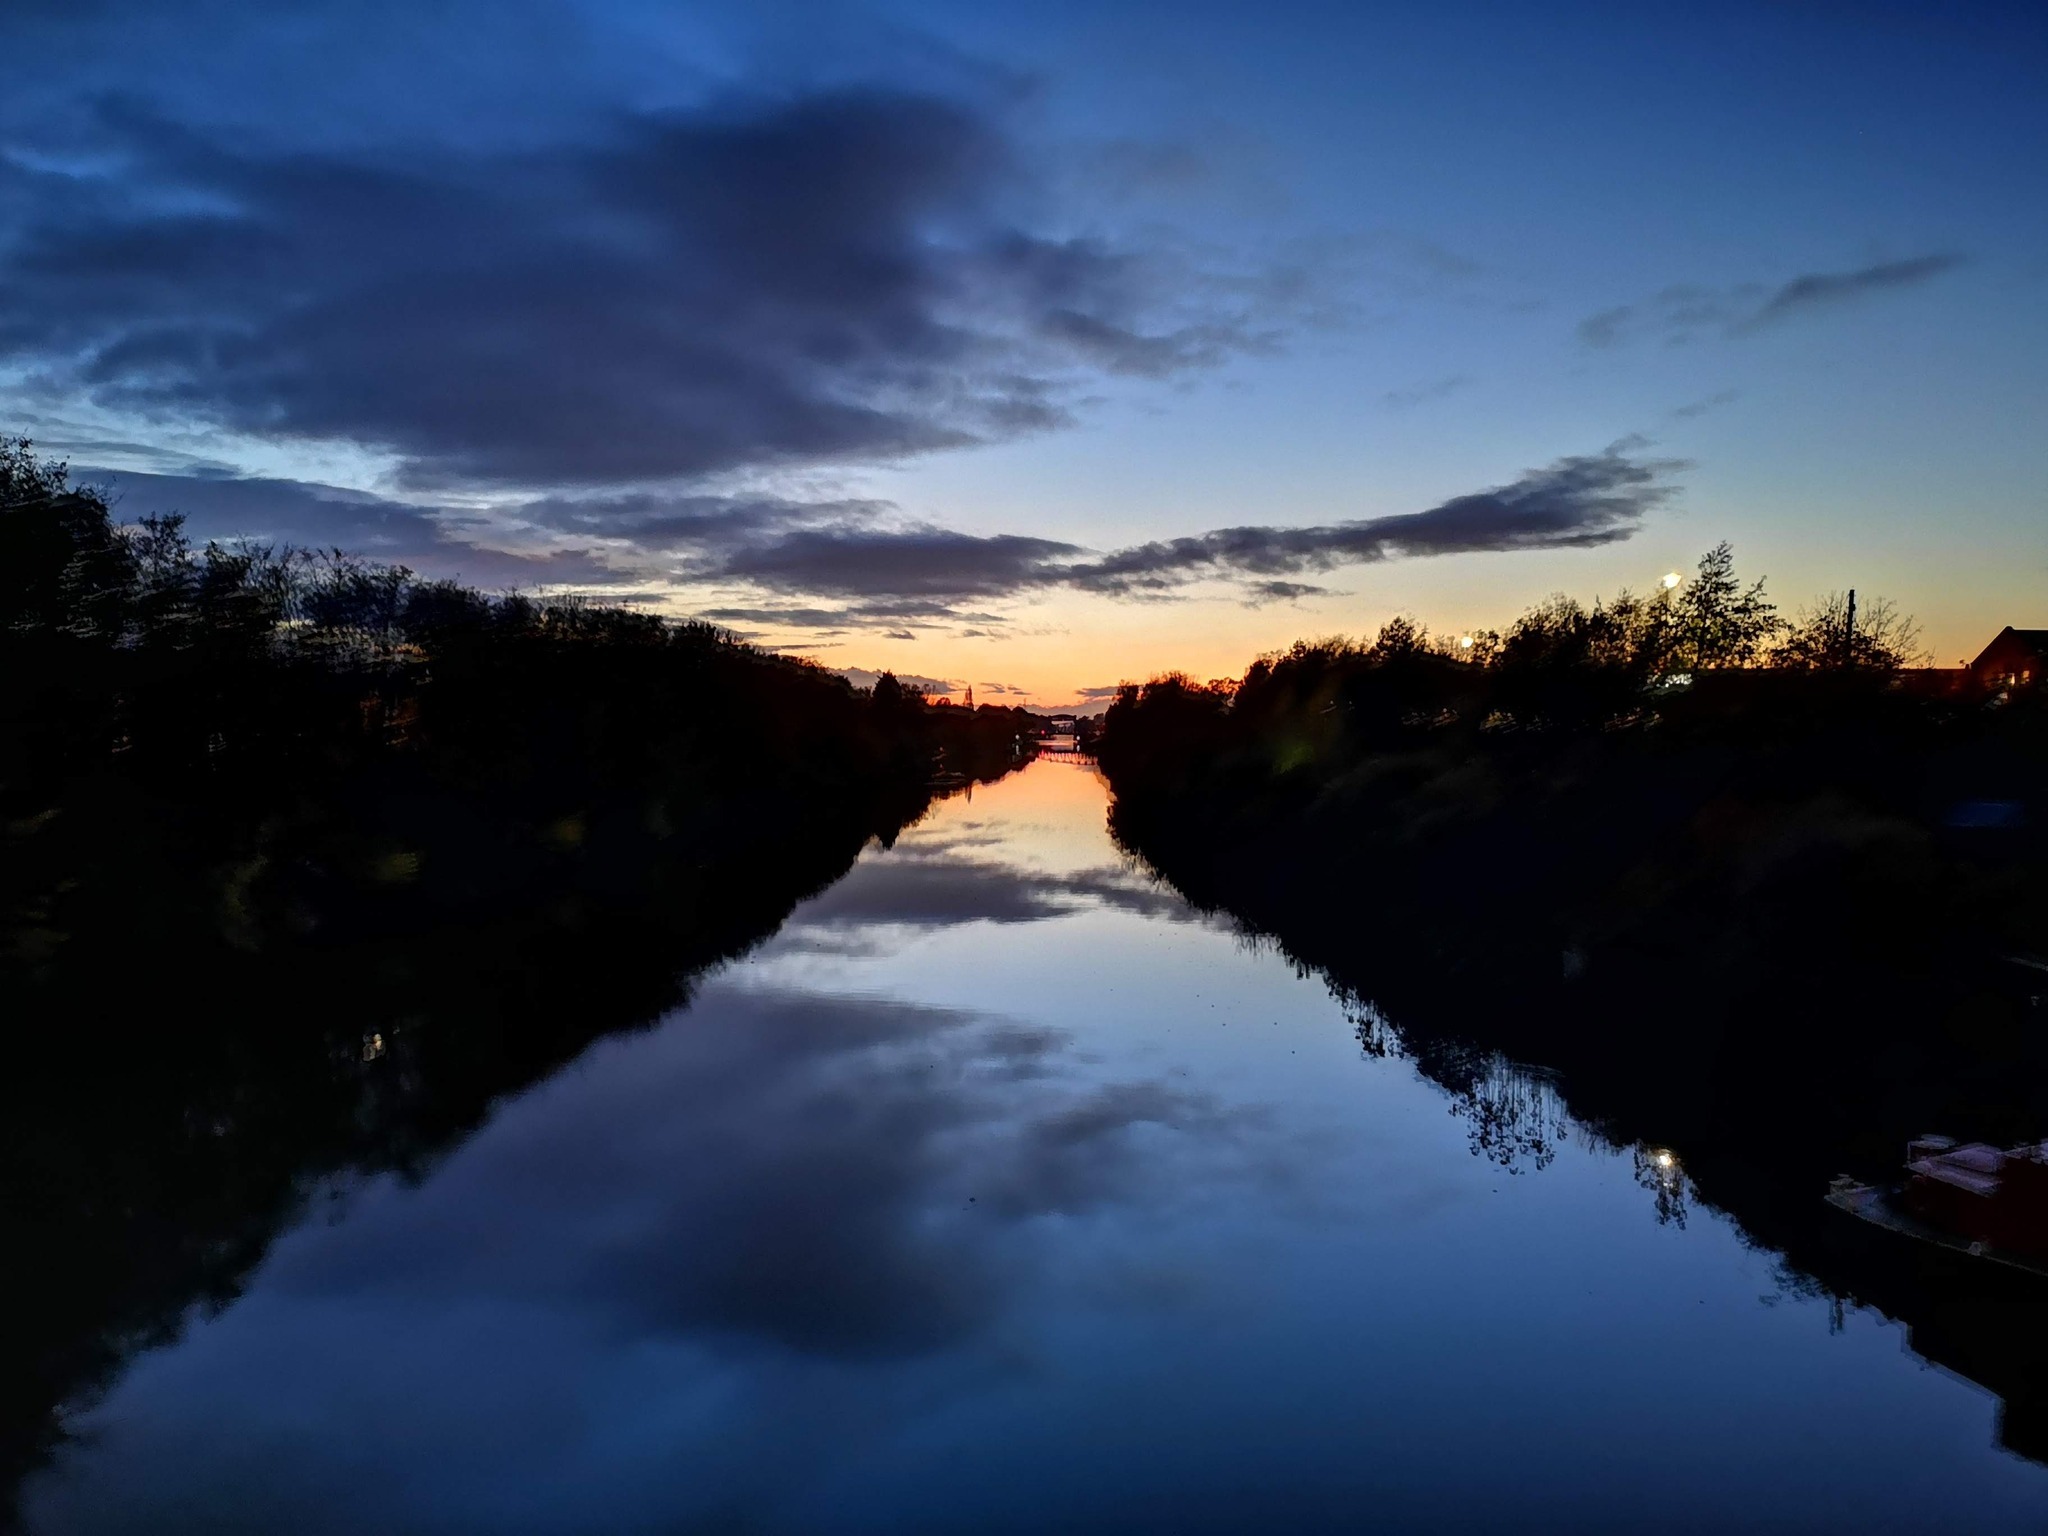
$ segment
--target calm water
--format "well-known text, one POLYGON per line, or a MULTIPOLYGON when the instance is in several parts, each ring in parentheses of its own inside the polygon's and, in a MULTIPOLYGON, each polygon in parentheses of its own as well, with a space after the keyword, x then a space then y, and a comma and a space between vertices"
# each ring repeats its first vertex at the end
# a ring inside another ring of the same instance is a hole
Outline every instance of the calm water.
POLYGON ((31 1524, 46 1531, 537 1532, 1635 1530, 2015 1531, 2048 1526, 2048 1470, 1994 1448, 1993 1399, 1908 1353, 1896 1327, 1810 1295, 1713 1212, 1688 1205, 1682 1171, 1604 1145, 1565 1121, 1539 1078, 1499 1073, 1473 1104, 1360 1047, 1357 1012, 1125 866, 1104 833, 1105 789, 1088 768, 1045 761, 934 814, 797 912, 782 932, 651 1032, 612 1039, 515 1101, 421 1181, 352 1184, 276 1245, 240 1302, 137 1363, 76 1427, 83 1441, 28 1490, 31 1524))

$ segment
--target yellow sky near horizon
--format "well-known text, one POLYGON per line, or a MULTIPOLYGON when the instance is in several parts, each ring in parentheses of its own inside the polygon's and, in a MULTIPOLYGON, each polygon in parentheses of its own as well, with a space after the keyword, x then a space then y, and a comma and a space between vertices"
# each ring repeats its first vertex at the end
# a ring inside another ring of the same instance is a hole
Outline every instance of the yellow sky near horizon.
MULTIPOLYGON (((1061 591, 1013 607, 1011 621, 993 634, 962 638, 943 629, 921 631, 915 640, 855 631, 821 646, 801 631, 756 631, 756 642, 773 649, 786 645, 830 668, 859 668, 952 682, 954 695, 971 683, 980 702, 1022 702, 1036 707, 1091 706, 1085 692, 1177 671, 1202 679, 1239 676, 1253 659, 1301 640, 1333 635, 1370 637, 1390 616, 1404 613, 1439 634, 1505 626, 1550 592, 1565 592, 1587 602, 1625 587, 1647 592, 1667 570, 1690 572, 1698 557, 1694 524, 1680 537, 1646 537, 1618 549, 1467 556, 1354 568, 1323 578, 1343 590, 1304 601, 1247 606, 1234 595, 1206 592, 1172 601, 1121 599, 1061 591), (990 685, 1024 690, 1021 694, 997 693, 990 685)), ((1913 572, 1880 567, 1855 583, 1862 603, 1887 595, 1916 617, 1929 664, 1951 666, 1974 656, 2006 625, 2048 628, 2048 591, 2036 590, 2023 566, 1989 592, 1980 578, 1948 587, 1939 558, 1922 558, 1913 572), (1921 603, 1901 594, 1918 589, 1921 603)), ((1767 589, 1787 618, 1825 591, 1847 588, 1850 581, 1827 583, 1811 557, 1773 566, 1746 561, 1737 545, 1738 573, 1767 575, 1767 589)))

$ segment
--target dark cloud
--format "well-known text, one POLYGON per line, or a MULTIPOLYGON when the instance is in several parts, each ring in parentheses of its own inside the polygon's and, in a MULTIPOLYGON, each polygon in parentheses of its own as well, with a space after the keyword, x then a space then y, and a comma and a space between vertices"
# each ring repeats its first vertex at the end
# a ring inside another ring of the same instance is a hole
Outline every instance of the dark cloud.
POLYGON ((1396 558, 1468 552, 1593 547, 1629 538, 1649 512, 1675 492, 1666 477, 1678 464, 1634 457, 1638 444, 1625 441, 1598 454, 1569 457, 1490 490, 1457 497, 1422 512, 1310 527, 1245 526, 1131 548, 1062 570, 1062 579, 1092 590, 1116 592, 1212 575, 1248 575, 1265 578, 1396 558))
POLYGON ((1912 259, 1880 263, 1847 272, 1803 274, 1781 286, 1762 306, 1749 324, 1764 325, 1808 309, 1839 304, 1872 294, 1917 285, 1960 266, 1962 258, 1954 254, 1937 254, 1912 259))
POLYGON ((1103 685, 1079 689, 1077 697, 1090 701, 1105 701, 1115 699, 1122 685, 1103 685))
POLYGON ((834 608, 789 604, 766 606, 727 606, 705 609, 697 616, 718 623, 752 623, 810 628, 843 624, 852 627, 894 626, 906 630, 930 629, 968 620, 999 623, 998 615, 963 610, 953 604, 935 600, 886 598, 834 608))
POLYGON ((1139 1126, 1159 1127, 1168 1134, 1217 1145, 1243 1144, 1265 1132, 1269 1116, 1260 1112, 1227 1108, 1205 1095, 1192 1094, 1157 1081, 1106 1084, 1091 1094, 1020 1128, 1013 1160, 987 1181, 989 1202, 1000 1216, 1019 1221, 1046 1212, 1077 1213, 1141 1197, 1147 1175, 1130 1153, 1131 1133, 1139 1126))
POLYGON ((846 610, 811 607, 719 607, 703 610, 695 616, 707 621, 720 624, 764 624, 816 629, 829 627, 844 621, 847 615, 846 610))
POLYGON ((715 573, 775 590, 840 597, 918 597, 946 601, 1004 595, 1062 580, 1060 560, 1083 553, 1077 545, 1021 535, 975 535, 939 528, 888 529, 840 527, 799 531, 764 545, 733 551, 715 573))
POLYGON ((1249 584, 1246 590, 1246 601, 1254 605, 1269 601, 1294 601, 1307 596, 1327 594, 1331 589, 1313 584, 1278 580, 1268 580, 1249 584))
POLYGON ((858 617, 882 617, 906 620, 1001 622, 1000 615, 983 612, 962 611, 954 603, 933 599, 911 599, 893 597, 854 605, 847 611, 858 617))
POLYGON ((1277 338, 1251 336, 1238 327, 1210 325, 1182 327, 1163 335, 1145 335, 1097 316, 1073 310, 1056 310, 1045 316, 1046 332, 1110 374, 1162 378, 1195 368, 1216 366, 1237 350, 1270 350, 1277 338))
POLYGON ((803 527, 877 519, 891 510, 886 502, 844 500, 797 501, 779 497, 734 495, 724 496, 645 492, 610 496, 552 497, 521 503, 509 509, 520 521, 561 533, 625 541, 643 552, 688 554, 721 549, 803 527))
POLYGON ((1250 595, 1270 599, 1308 595, 1317 589, 1277 578, 1344 565, 1451 553, 1589 547, 1628 538, 1646 514, 1674 493, 1667 477, 1679 464, 1637 457, 1638 444, 1627 441, 1597 454, 1568 457, 1501 487, 1455 498, 1423 512, 1306 527, 1244 526, 1136 546, 1089 559, 1076 545, 1013 535, 979 536, 935 528, 901 529, 853 525, 801 530, 735 551, 708 573, 786 592, 875 600, 909 597, 936 602, 994 598, 1059 586, 1120 595, 1164 594, 1185 583, 1206 578, 1255 578, 1250 595))
POLYGON ((545 147, 311 151, 210 135, 122 103, 104 109, 94 147, 109 175, 43 175, 7 160, 14 235, 0 250, 0 359, 117 412, 217 425, 270 438, 348 440, 398 455, 409 485, 597 485, 670 480, 744 468, 891 458, 1057 426, 1075 372, 1159 376, 1200 368, 1272 341, 1246 314, 1220 312, 1147 255, 1024 231, 1003 214, 1025 176, 993 114, 969 102, 906 90, 846 90, 623 118, 545 147))
POLYGON ((1605 348, 1640 339, 1659 339, 1668 345, 1681 345, 1706 332, 1736 337, 1770 327, 1808 311, 1847 304, 1877 294, 1918 285, 1960 266, 1965 258, 1955 254, 1934 254, 1843 271, 1801 274, 1773 289, 1757 283, 1717 288, 1697 285, 1672 285, 1645 301, 1599 311, 1579 323, 1579 336, 1587 345, 1605 348))

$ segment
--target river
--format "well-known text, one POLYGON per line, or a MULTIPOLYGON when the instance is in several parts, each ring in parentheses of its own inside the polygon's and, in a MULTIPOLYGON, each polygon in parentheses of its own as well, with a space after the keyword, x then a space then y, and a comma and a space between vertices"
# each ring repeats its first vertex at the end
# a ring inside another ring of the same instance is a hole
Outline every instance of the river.
POLYGON ((31 1528, 62 1532, 553 1532, 2002 1531, 2039 1529, 2048 1513, 2048 1470, 1995 1445, 1996 1398, 1916 1357, 1892 1322, 1834 1302, 1688 1194, 1683 1149, 1617 1148, 1569 1120, 1540 1072, 1489 1064, 1455 1097, 1404 1060, 1391 1025, 1185 903, 1119 854, 1105 831, 1106 789, 1089 766, 1049 760, 950 800, 796 911, 774 938, 713 974, 653 1029, 604 1039, 550 1079, 499 1104, 481 1130, 415 1178, 354 1178, 322 1191, 232 1304, 134 1361, 101 1400, 70 1419, 77 1440, 24 1490, 31 1528))

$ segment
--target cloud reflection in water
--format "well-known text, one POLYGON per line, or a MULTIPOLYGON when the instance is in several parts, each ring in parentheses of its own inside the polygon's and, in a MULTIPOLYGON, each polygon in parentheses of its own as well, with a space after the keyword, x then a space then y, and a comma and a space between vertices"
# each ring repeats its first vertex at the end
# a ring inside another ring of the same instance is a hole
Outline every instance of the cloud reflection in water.
POLYGON ((100 1529, 138 1507, 208 1509, 211 1530, 431 1528, 437 1510, 474 1520, 517 1449, 526 1523, 545 1529, 695 1528, 736 1498, 758 1517, 801 1463, 808 1493, 827 1463, 900 1430, 960 1384, 1034 1370, 1030 1305, 1049 1256, 1111 1311, 1191 1298, 1200 1281, 1165 1264, 1133 1269, 1090 1247, 1088 1219, 1108 1215, 1124 1236, 1225 1188, 1281 1177, 1261 1114, 1160 1082, 1089 1077, 1064 1031, 967 1011, 750 985, 744 971, 707 984, 693 1007, 651 1036, 609 1042, 511 1108, 416 1188, 386 1178, 354 1192, 345 1219, 286 1237, 245 1302, 180 1349, 140 1361, 107 1422, 80 1425, 96 1440, 92 1478, 45 1488, 52 1529, 100 1529), (335 1481, 348 1465, 407 1467, 405 1488, 335 1481))

